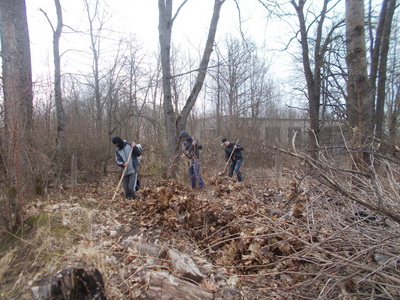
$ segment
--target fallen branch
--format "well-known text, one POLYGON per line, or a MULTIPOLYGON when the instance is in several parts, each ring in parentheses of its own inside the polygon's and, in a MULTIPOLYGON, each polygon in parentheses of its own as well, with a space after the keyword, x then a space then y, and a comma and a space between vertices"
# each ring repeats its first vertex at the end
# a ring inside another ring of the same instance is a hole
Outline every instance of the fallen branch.
MULTIPOLYGON (((345 170, 332 167, 319 161, 316 161, 309 157, 305 155, 290 152, 279 148, 273 147, 278 151, 304 161, 314 172, 313 177, 323 184, 339 192, 344 196, 357 203, 373 211, 381 214, 386 216, 390 218, 395 222, 400 223, 400 215, 394 211, 388 208, 384 207, 384 204, 382 200, 382 193, 377 191, 376 190, 373 196, 375 198, 377 205, 363 200, 353 192, 347 189, 335 179, 327 175, 327 170, 344 173, 350 173, 351 176, 359 175, 369 179, 374 178, 373 182, 368 182, 371 186, 375 187, 377 186, 375 173, 373 177, 368 173, 350 170, 345 170)), ((393 203, 397 201, 392 200, 393 203)))

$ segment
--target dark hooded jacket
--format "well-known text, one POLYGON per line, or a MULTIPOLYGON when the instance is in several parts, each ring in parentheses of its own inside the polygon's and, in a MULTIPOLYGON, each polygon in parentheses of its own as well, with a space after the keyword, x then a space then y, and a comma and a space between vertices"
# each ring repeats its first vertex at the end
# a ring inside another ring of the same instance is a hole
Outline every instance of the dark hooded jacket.
POLYGON ((237 144, 234 142, 229 142, 231 143, 227 146, 225 148, 226 161, 228 161, 231 155, 232 151, 234 151, 232 155, 231 159, 235 161, 240 159, 243 158, 241 151, 245 150, 244 149, 243 147, 238 144, 237 144), (234 150, 233 147, 236 145, 238 148, 234 150))
POLYGON ((136 146, 132 148, 131 146, 131 142, 128 142, 123 140, 119 137, 114 137, 112 140, 113 144, 117 145, 117 148, 115 152, 115 156, 118 167, 119 165, 122 169, 124 167, 124 163, 127 161, 131 150, 132 150, 132 152, 130 160, 131 163, 129 164, 127 169, 125 173, 125 176, 133 174, 137 172, 138 172, 139 161, 138 158, 141 154, 141 152, 140 148, 136 146))
POLYGON ((198 141, 189 135, 186 131, 182 131, 179 136, 181 138, 185 138, 187 139, 182 141, 182 145, 183 151, 186 157, 190 159, 199 159, 199 150, 202 149, 202 144, 198 141), (197 141, 196 142, 195 146, 192 145, 193 141, 197 141))

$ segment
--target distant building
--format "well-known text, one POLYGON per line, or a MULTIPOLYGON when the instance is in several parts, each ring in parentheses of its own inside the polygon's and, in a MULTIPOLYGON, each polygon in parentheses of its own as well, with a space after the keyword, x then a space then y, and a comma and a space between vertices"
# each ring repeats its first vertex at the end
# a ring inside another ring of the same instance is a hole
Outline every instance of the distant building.
MULTIPOLYGON (((217 118, 207 118, 194 121, 193 128, 197 135, 212 137, 217 136, 233 136, 238 137, 238 135, 247 139, 257 139, 262 140, 270 146, 275 146, 285 148, 291 148, 293 137, 296 132, 295 144, 297 149, 302 149, 307 145, 308 141, 309 119, 271 118, 245 118, 224 116, 219 118, 219 124, 217 124, 217 118)), ((321 145, 339 145, 343 144, 342 132, 339 126, 343 121, 325 121, 320 133, 320 139, 321 145)))

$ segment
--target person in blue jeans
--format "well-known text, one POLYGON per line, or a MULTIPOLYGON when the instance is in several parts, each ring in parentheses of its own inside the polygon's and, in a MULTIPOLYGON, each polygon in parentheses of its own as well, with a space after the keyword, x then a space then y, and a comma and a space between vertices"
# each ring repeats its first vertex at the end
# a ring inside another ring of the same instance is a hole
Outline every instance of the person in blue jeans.
POLYGON ((225 146, 226 166, 230 165, 229 166, 229 177, 232 177, 234 172, 237 174, 237 178, 239 182, 242 182, 243 178, 240 168, 243 162, 243 157, 241 152, 245 149, 237 143, 229 141, 226 137, 221 140, 221 146, 225 146), (230 161, 228 160, 231 159, 230 161))
POLYGON ((195 189, 197 185, 201 190, 204 186, 204 184, 201 175, 200 169, 199 150, 202 149, 202 145, 195 139, 189 135, 186 131, 182 131, 179 136, 180 140, 182 143, 183 157, 188 159, 188 169, 192 188, 195 189))
POLYGON ((112 143, 116 146, 115 154, 116 164, 120 167, 122 172, 126 168, 123 179, 123 185, 126 199, 136 199, 136 192, 138 184, 139 163, 139 159, 141 156, 141 147, 138 146, 141 145, 134 142, 128 142, 120 137, 116 136, 112 139, 112 143))

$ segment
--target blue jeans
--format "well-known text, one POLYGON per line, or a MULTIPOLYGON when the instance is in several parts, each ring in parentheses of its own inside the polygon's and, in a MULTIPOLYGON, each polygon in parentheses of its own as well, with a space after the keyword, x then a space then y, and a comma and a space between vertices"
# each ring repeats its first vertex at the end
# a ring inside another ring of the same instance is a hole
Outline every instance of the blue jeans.
POLYGON ((195 189, 197 181, 198 181, 198 184, 199 188, 203 188, 205 186, 204 185, 200 172, 200 164, 199 160, 195 159, 194 159, 188 162, 189 177, 190 176, 192 188, 195 189))
POLYGON ((230 165, 229 173, 229 177, 232 177, 234 172, 237 174, 238 181, 240 182, 243 180, 242 175, 240 171, 240 168, 243 162, 243 158, 241 158, 237 160, 231 160, 230 165))

